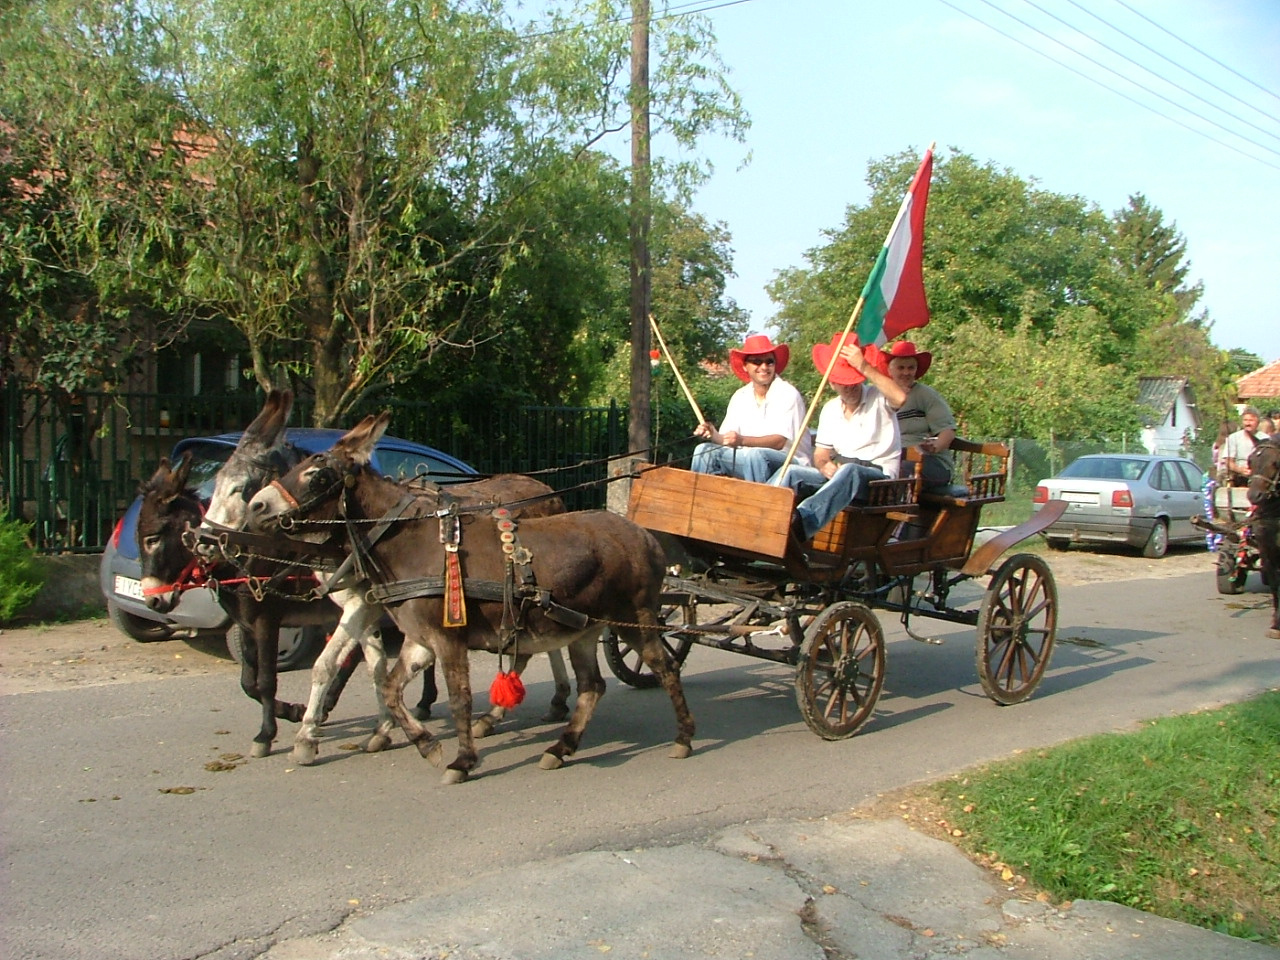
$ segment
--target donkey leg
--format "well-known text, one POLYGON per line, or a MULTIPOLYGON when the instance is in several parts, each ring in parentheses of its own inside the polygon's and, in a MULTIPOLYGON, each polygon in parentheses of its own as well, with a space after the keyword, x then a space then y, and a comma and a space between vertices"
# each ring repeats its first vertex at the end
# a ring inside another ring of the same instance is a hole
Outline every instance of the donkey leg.
POLYGON ((387 660, 380 628, 373 627, 366 630, 363 641, 364 655, 375 689, 378 693, 378 725, 363 746, 363 750, 370 753, 379 752, 389 746, 391 739, 391 732, 395 724, 395 720, 385 698, 382 694, 387 680, 387 660))
POLYGON ((435 668, 424 669, 422 673, 423 681, 422 693, 417 704, 412 710, 413 715, 420 721, 426 721, 430 716, 432 707, 438 698, 438 688, 435 668))
POLYGON ((351 677, 359 667, 363 659, 363 654, 358 645, 354 644, 349 648, 344 648, 346 651, 337 665, 335 675, 327 690, 321 709, 319 723, 324 724, 336 706, 351 677))
MULTIPOLYGON (((487 712, 474 719, 471 726, 472 736, 477 739, 482 739, 492 734, 497 724, 505 718, 507 711, 505 707, 493 704, 487 712)), ((516 657, 513 666, 514 672, 518 675, 522 675, 532 655, 524 654, 516 657)))
POLYGON ((594 632, 587 638, 579 638, 569 645, 569 657, 574 669, 578 694, 573 713, 556 743, 546 750, 539 761, 540 768, 547 770, 556 769, 563 765, 565 759, 577 751, 583 734, 605 689, 605 683, 596 658, 598 636, 594 632))
POLYGON ((356 641, 339 628, 334 632, 312 668, 310 694, 301 725, 296 735, 291 755, 292 760, 302 766, 314 764, 318 752, 319 736, 319 727, 327 715, 325 705, 331 696, 343 663, 350 658, 356 647, 356 641))
POLYGON ((667 756, 678 759, 686 758, 692 754, 692 739, 695 732, 695 723, 684 694, 678 670, 669 660, 658 629, 656 616, 651 610, 645 609, 638 612, 637 622, 645 625, 644 629, 621 628, 624 635, 632 632, 627 641, 638 645, 643 661, 657 676, 671 699, 677 721, 677 736, 667 756))
POLYGON ((546 722, 556 722, 566 720, 569 716, 568 698, 570 691, 570 686, 563 656, 560 650, 552 650, 547 653, 555 683, 555 692, 548 710, 541 719, 546 722))
POLYGON ((443 671, 458 743, 457 755, 445 770, 441 781, 446 784, 462 783, 468 779, 472 770, 478 765, 478 756, 471 728, 471 717, 473 706, 468 650, 465 639, 450 636, 442 638, 432 637, 438 656, 438 663, 443 671))
POLYGON ((435 662, 435 653, 431 648, 406 635, 397 662, 387 675, 382 685, 383 700, 411 744, 417 747, 420 754, 437 767, 443 763, 442 747, 405 706, 403 695, 406 686, 419 671, 435 662))
POLYGON ((250 757, 259 758, 269 755, 278 731, 276 718, 300 722, 304 713, 304 705, 276 700, 277 685, 278 619, 259 613, 245 623, 253 642, 245 644, 241 681, 242 688, 252 698, 258 700, 262 708, 262 725, 251 747, 250 757))

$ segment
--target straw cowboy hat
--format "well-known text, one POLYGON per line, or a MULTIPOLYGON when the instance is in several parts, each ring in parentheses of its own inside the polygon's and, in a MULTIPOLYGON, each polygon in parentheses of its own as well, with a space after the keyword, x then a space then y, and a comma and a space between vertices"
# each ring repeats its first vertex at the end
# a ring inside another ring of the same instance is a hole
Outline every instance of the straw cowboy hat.
MULTIPOLYGON (((817 344, 812 349, 813 362, 819 373, 825 373, 834 354, 836 359, 829 378, 830 383, 838 385, 853 385, 861 383, 866 379, 865 375, 848 364, 838 353, 842 334, 837 333, 832 335, 831 344, 817 344)), ((851 333, 845 340, 846 344, 858 345, 857 336, 851 333)), ((864 349, 864 355, 871 359, 864 349)))
POLYGON ((931 365, 932 353, 925 351, 918 351, 913 341, 896 341, 886 349, 882 350, 887 365, 888 361, 899 358, 914 358, 918 361, 915 375, 917 379, 922 378, 931 365))
POLYGON ((746 372, 743 363, 745 357, 771 354, 775 355, 775 373, 779 375, 785 370, 789 360, 789 347, 785 344, 773 344, 769 336, 762 334, 753 334, 746 338, 741 348, 731 348, 729 352, 730 356, 730 365, 735 375, 743 382, 748 382, 750 378, 746 372))

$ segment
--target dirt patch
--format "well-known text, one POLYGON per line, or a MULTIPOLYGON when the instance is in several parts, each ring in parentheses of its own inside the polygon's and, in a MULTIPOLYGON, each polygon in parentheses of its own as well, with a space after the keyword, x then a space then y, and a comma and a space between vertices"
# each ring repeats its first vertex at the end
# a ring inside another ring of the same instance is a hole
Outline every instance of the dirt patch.
POLYGON ((173 640, 142 644, 123 635, 105 618, 0 629, 0 695, 44 691, 99 684, 139 682, 169 676, 226 673, 234 677, 239 671, 221 640, 173 640))
MULTIPOLYGON (((105 618, 0 629, 0 695, 51 690, 96 684, 138 682, 166 676, 223 673, 233 677, 239 670, 219 639, 174 640, 143 644, 121 635, 105 618)), ((1213 574, 1213 556, 1203 549, 1180 549, 1159 560, 1149 560, 1120 549, 1050 551, 1033 544, 1048 561, 1060 586, 1110 581, 1213 574)))

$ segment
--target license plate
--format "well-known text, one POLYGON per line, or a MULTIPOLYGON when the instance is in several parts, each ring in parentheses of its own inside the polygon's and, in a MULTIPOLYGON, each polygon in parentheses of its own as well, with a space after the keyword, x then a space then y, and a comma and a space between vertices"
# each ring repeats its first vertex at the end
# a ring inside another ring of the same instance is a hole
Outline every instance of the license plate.
POLYGON ((140 601, 144 599, 142 588, 140 581, 135 579, 119 575, 114 575, 114 592, 119 595, 133 598, 140 601))
POLYGON ((1094 505, 1095 507, 1099 502, 1099 496, 1095 493, 1083 493, 1063 492, 1060 498, 1069 503, 1094 505))

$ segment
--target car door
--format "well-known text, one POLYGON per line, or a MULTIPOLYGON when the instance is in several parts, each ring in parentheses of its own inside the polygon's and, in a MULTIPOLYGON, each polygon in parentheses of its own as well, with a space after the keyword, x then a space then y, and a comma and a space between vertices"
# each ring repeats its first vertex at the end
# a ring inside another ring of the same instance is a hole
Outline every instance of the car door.
POLYGON ((1152 473, 1151 484, 1155 491, 1157 512, 1166 514, 1169 519, 1169 535, 1171 540, 1186 539, 1194 534, 1190 522, 1194 497, 1187 479, 1174 461, 1162 461, 1157 463, 1152 473))

